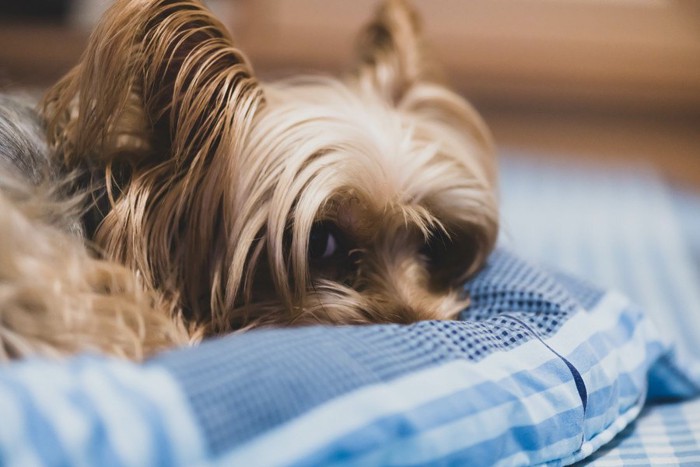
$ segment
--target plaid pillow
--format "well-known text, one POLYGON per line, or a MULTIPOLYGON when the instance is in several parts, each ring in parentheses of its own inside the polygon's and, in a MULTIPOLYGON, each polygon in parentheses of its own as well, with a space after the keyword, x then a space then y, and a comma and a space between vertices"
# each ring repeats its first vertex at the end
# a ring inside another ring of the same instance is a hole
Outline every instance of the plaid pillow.
POLYGON ((107 460, 126 465, 160 464, 175 465, 216 464, 230 465, 429 464, 497 464, 572 463, 589 455, 635 419, 645 401, 651 374, 652 392, 663 397, 697 392, 697 385, 680 373, 667 344, 659 339, 649 320, 622 296, 598 290, 578 280, 539 269, 500 249, 493 255, 484 271, 467 285, 473 302, 460 321, 428 321, 406 326, 384 325, 262 330, 211 341, 198 347, 170 352, 141 366, 94 357, 80 357, 63 364, 37 360, 13 364, 0 371, 0 460, 7 465, 75 463, 100 464, 107 460))

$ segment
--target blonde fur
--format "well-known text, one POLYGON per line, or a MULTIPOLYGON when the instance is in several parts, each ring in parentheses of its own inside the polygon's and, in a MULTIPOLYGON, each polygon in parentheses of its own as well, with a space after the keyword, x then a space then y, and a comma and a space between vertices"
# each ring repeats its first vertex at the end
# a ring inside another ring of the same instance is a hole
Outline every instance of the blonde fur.
POLYGON ((161 350, 185 344, 190 340, 183 324, 173 319, 166 305, 157 294, 146 292, 131 271, 120 265, 92 257, 80 239, 52 224, 51 219, 61 212, 69 219, 78 204, 74 201, 58 201, 54 190, 48 187, 29 190, 17 182, 0 193, 0 361, 36 355, 58 357, 80 351, 100 352, 134 360, 140 360, 161 350))
MULTIPOLYGON (((421 319, 450 319, 468 304, 460 285, 480 268, 495 243, 498 225, 495 164, 489 133, 473 107, 434 78, 438 74, 421 39, 418 17, 404 0, 386 0, 360 37, 356 70, 343 79, 305 77, 260 84, 247 61, 224 28, 197 0, 117 0, 98 26, 79 65, 48 93, 41 107, 50 146, 64 169, 84 172, 91 187, 104 187, 110 204, 103 210, 97 202, 90 208, 101 216, 99 227, 88 234, 111 261, 121 263, 143 280, 143 293, 134 284, 108 287, 108 291, 129 290, 131 303, 144 307, 139 332, 147 332, 150 317, 166 315, 207 336, 260 326, 325 323, 410 322, 421 319)), ((110 310, 132 322, 124 308, 117 304, 110 310)), ((100 260, 82 259, 90 267, 99 268, 100 260)), ((141 355, 144 351, 133 349, 127 356, 141 355)))

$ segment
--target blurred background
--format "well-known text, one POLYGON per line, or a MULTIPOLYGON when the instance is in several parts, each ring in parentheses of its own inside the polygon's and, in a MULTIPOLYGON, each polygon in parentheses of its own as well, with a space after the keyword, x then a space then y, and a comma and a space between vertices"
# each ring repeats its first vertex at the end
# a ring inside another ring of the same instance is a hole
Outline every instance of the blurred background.
MULTIPOLYGON (((656 167, 673 185, 700 191, 700 0, 414 0, 423 15, 426 34, 453 85, 465 94, 486 118, 501 149, 540 158, 572 158, 618 166, 643 165, 656 167)), ((291 71, 343 71, 351 64, 354 33, 371 15, 377 0, 209 0, 209 4, 227 24, 261 76, 272 76, 291 71)), ((95 22, 110 0, 0 0, 0 88, 45 88, 76 63, 95 22)))
MULTIPOLYGON (((452 84, 475 104, 493 132, 501 159, 502 239, 521 254, 621 290, 661 316, 660 322, 684 328, 683 322, 666 319, 669 313, 700 304, 700 57, 700 0, 413 0, 423 15, 426 36, 452 84)), ((352 64, 355 32, 370 18, 379 0, 211 0, 207 2, 230 29, 262 78, 297 72, 343 72, 352 64)), ((96 20, 111 2, 107 0, 0 0, 0 89, 42 91, 77 62, 96 20)))

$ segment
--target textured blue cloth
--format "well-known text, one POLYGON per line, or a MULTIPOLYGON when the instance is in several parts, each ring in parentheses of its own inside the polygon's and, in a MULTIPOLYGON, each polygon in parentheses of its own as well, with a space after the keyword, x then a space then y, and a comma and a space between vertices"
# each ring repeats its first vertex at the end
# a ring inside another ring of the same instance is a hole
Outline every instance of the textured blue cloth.
MULTIPOLYGON (((5 421, 0 427, 0 460, 7 465, 53 464, 180 465, 207 464, 240 465, 359 465, 461 463, 524 465, 536 463, 570 463, 589 455, 628 425, 642 409, 647 391, 647 378, 656 363, 675 370, 666 375, 673 378, 678 369, 665 355, 667 345, 659 339, 650 322, 621 295, 601 292, 580 281, 547 273, 501 250, 494 254, 485 270, 468 285, 473 302, 461 321, 423 322, 408 326, 322 327, 259 331, 209 342, 197 348, 173 351, 141 366, 93 357, 76 358, 66 364, 32 361, 11 365, 0 372, 0 409, 5 421)), ((668 391, 678 385, 665 383, 657 395, 674 396, 668 391)))
POLYGON ((672 403, 645 407, 639 417, 614 439, 581 464, 597 467, 630 466, 678 466, 697 467, 700 463, 700 401, 698 399, 681 403, 672 403))
POLYGON ((549 264, 557 269, 586 278, 605 289, 619 290, 644 309, 662 334, 672 341, 678 358, 683 360, 687 370, 700 379, 700 259, 697 255, 699 241, 700 198, 687 195, 674 194, 653 172, 641 169, 606 169, 563 163, 557 165, 537 162, 520 155, 502 162, 502 223, 503 243, 520 255, 539 264, 549 264))
MULTIPOLYGON (((678 365, 693 380, 699 379, 700 369, 700 194, 669 189, 653 172, 644 168, 607 169, 571 164, 571 157, 563 157, 560 164, 545 163, 521 154, 503 160, 502 169, 504 242, 526 257, 590 279, 603 286, 620 290, 641 306, 670 346, 665 359, 675 361, 674 365, 655 365, 650 390, 661 389, 679 394, 692 394, 694 386, 666 376, 678 365), (671 389, 662 387, 672 381, 678 386, 671 389)), ((697 454, 700 449, 700 408, 695 400, 666 406, 661 405, 644 412, 634 423, 595 456, 595 465, 619 466, 662 465, 700 465, 697 454), (655 436, 646 444, 647 433, 661 433, 668 436, 655 436), (679 413, 684 416, 661 417, 648 415, 679 413)))
POLYGON ((204 428, 211 452, 231 463, 275 465, 281 463, 323 465, 338 463, 361 465, 470 462, 488 465, 498 462, 522 464, 576 460, 593 452, 598 446, 634 418, 644 402, 648 371, 665 350, 648 321, 620 295, 596 293, 590 286, 571 279, 557 279, 504 252, 497 252, 485 271, 469 285, 473 304, 462 322, 425 322, 410 326, 379 326, 266 331, 213 342, 187 354, 194 362, 177 352, 157 360, 172 372, 190 395, 199 426, 204 428))
POLYGON ((653 177, 542 167, 529 163, 506 163, 504 173, 505 241, 531 258, 623 291, 643 306, 646 313, 618 293, 604 291, 567 274, 535 266, 501 249, 490 258, 488 265, 468 286, 473 303, 460 322, 424 322, 409 326, 323 327, 260 331, 209 342, 197 348, 173 351, 141 366, 87 355, 62 363, 34 360, 12 364, 0 369, 0 465, 441 465, 560 465, 582 461, 600 465, 697 465, 699 450, 698 401, 644 408, 646 399, 686 398, 698 394, 700 352, 697 274, 665 191, 653 177))

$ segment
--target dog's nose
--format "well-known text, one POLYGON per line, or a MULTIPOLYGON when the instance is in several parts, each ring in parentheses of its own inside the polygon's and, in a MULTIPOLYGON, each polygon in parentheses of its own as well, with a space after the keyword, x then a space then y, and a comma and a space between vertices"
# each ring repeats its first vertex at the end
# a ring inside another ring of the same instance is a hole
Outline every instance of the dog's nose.
POLYGON ((401 324, 410 324, 427 318, 421 318, 422 313, 420 313, 412 306, 399 302, 395 302, 391 303, 383 300, 373 304, 370 320, 372 322, 379 322, 401 324))
POLYGON ((415 306, 403 303, 396 304, 392 310, 391 315, 393 318, 392 322, 403 324, 407 324, 425 320, 455 320, 459 319, 461 312, 469 305, 469 300, 444 300, 427 301, 415 306))
POLYGON ((395 307, 392 311, 390 321, 399 324, 409 324, 426 320, 437 320, 454 319, 458 316, 446 316, 437 310, 432 309, 425 307, 414 307, 409 305, 401 304, 395 307))
POLYGON ((395 314, 398 318, 397 322, 401 324, 408 324, 416 322, 426 318, 421 317, 425 315, 412 307, 408 306, 402 306, 397 309, 395 314))

